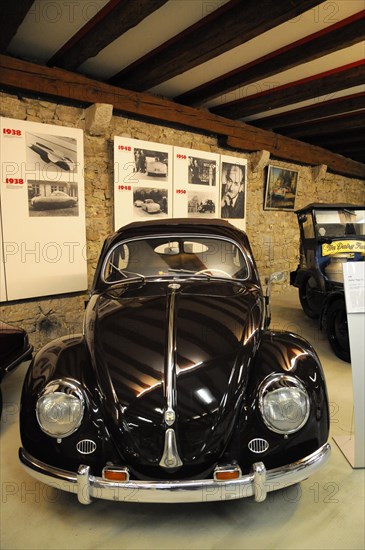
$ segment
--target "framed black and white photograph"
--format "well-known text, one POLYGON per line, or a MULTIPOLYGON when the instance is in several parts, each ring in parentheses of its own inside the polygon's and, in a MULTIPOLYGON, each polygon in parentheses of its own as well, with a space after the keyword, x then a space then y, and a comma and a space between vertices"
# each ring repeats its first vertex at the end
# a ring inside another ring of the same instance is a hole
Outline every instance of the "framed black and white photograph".
POLYGON ((159 151, 135 147, 133 151, 134 157, 134 175, 139 179, 150 179, 166 181, 168 175, 169 165, 168 153, 165 151, 159 151))
POLYGON ((54 217, 79 216, 78 193, 78 186, 77 182, 70 182, 64 181, 54 182, 46 180, 28 180, 28 205, 30 217, 45 217, 50 216, 54 217))
POLYGON ((77 143, 76 139, 72 137, 30 132, 25 132, 26 148, 26 160, 28 169, 36 165, 40 166, 41 174, 46 178, 48 172, 71 173, 77 172, 78 165, 77 156, 77 143))
POLYGON ((247 159, 225 155, 221 155, 220 160, 220 182, 221 180, 219 212, 221 218, 226 219, 241 230, 246 230, 246 207, 247 185, 247 159))
POLYGON ((235 218, 245 218, 245 188, 246 166, 235 163, 222 161, 221 171, 222 169, 221 202, 221 217, 226 219, 235 218))
POLYGON ((133 191, 133 196, 134 218, 138 217, 146 219, 157 217, 168 217, 168 188, 162 188, 136 187, 133 191))
POLYGON ((285 210, 294 211, 295 205, 295 200, 297 191, 298 179, 298 172, 296 171, 285 169, 271 165, 269 165, 266 186, 264 206, 264 210, 285 210))
POLYGON ((214 160, 207 159, 194 156, 189 156, 188 184, 192 184, 214 186, 216 185, 217 171, 217 162, 214 160))
POLYGON ((188 217, 192 217, 197 218, 201 217, 212 218, 216 217, 216 208, 217 210, 215 195, 211 193, 207 192, 199 192, 189 191, 187 195, 188 205, 188 217))
POLYGON ((215 218, 219 216, 220 167, 220 156, 215 153, 174 146, 174 169, 173 188, 174 192, 173 209, 173 217, 210 217, 215 218))
POLYGON ((127 223, 143 219, 158 218, 172 216, 172 146, 164 144, 117 136, 114 139, 114 216, 115 230, 127 223))

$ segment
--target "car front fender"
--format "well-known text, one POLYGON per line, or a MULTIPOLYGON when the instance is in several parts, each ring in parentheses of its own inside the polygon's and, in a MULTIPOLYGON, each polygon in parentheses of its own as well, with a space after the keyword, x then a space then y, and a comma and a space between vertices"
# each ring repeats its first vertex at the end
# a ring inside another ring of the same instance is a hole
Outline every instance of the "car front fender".
MULTIPOLYGON (((104 421, 104 413, 101 403, 96 376, 90 360, 88 351, 82 335, 59 338, 44 346, 35 356, 28 369, 23 386, 21 402, 20 419, 20 429, 22 444, 25 449, 38 459, 52 464, 56 467, 63 467, 74 468, 80 460, 79 454, 76 450, 77 445, 84 441, 94 441, 97 449, 90 457, 90 462, 98 466, 104 461, 105 448, 110 444, 104 421), (72 434, 62 439, 50 436, 43 432, 38 422, 36 411, 37 402, 43 390, 48 383, 65 379, 74 382, 83 393, 85 401, 85 407, 84 416, 80 427, 72 434)), ((113 450, 108 454, 112 456, 113 450)))
POLYGON ((320 361, 311 345, 304 339, 289 332, 264 330, 251 367, 246 391, 245 402, 236 439, 240 442, 239 449, 242 463, 251 462, 258 456, 262 456, 270 467, 277 467, 283 465, 286 460, 299 460, 304 456, 313 452, 328 441, 329 429, 329 407, 325 379, 320 361), (260 388, 264 381, 272 374, 291 376, 299 380, 304 386, 308 394, 310 405, 310 413, 306 424, 296 432, 288 435, 273 433, 265 423, 261 414, 259 402, 260 388), (267 450, 263 451, 262 455, 258 455, 250 450, 251 443, 258 440, 266 442, 267 450))

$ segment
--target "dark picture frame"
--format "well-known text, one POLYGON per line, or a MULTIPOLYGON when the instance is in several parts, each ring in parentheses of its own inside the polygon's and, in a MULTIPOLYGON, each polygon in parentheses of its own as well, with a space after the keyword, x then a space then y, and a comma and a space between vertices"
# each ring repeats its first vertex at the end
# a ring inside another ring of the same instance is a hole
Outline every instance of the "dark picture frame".
POLYGON ((279 210, 294 211, 295 207, 295 201, 297 192, 299 171, 290 170, 269 164, 266 184, 266 188, 264 204, 264 210, 279 210))

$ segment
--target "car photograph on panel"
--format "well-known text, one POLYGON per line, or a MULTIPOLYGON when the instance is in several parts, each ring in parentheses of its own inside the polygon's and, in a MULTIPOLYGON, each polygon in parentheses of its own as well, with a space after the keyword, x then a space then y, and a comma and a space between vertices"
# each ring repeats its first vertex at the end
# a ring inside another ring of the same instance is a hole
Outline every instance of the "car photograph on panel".
POLYGON ((71 208, 77 205, 78 200, 77 197, 73 197, 62 191, 54 191, 46 196, 36 196, 31 199, 30 204, 31 208, 35 210, 51 210, 65 208, 71 208))
POLYGON ((21 464, 37 480, 77 495, 79 502, 86 504, 98 499, 155 503, 207 502, 252 497, 258 502, 264 501, 268 493, 302 481, 325 465, 330 455, 328 398, 322 366, 314 349, 305 339, 290 332, 270 330, 270 286, 281 279, 281 273, 272 274, 264 293, 246 234, 224 220, 188 218, 134 222, 121 228, 104 241, 84 317, 83 333, 55 339, 44 346, 29 365, 22 391, 20 419, 21 445, 19 452, 21 464))
POLYGON ((151 214, 154 213, 159 213, 161 209, 160 205, 157 203, 152 200, 154 199, 145 199, 142 204, 141 206, 142 210, 146 211, 146 212, 151 214))

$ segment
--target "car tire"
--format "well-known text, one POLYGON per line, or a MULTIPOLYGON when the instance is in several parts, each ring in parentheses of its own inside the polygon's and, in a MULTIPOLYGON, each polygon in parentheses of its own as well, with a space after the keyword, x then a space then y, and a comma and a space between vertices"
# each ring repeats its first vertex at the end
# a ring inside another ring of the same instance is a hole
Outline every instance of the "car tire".
POLYGON ((347 316, 345 302, 343 299, 338 299, 329 304, 326 315, 326 327, 328 340, 332 349, 337 357, 344 361, 349 363, 351 362, 349 338, 347 323, 347 316))
POLYGON ((42 161, 48 164, 51 162, 47 154, 43 153, 39 153, 39 155, 42 161))
POLYGON ((306 315, 311 318, 318 318, 319 316, 318 306, 315 301, 314 291, 317 289, 317 283, 313 276, 309 275, 304 278, 299 288, 299 297, 302 308, 306 315))

